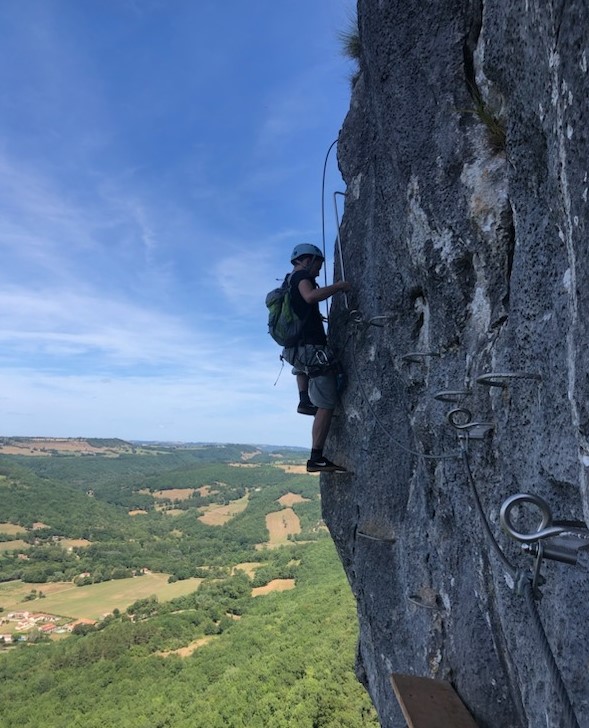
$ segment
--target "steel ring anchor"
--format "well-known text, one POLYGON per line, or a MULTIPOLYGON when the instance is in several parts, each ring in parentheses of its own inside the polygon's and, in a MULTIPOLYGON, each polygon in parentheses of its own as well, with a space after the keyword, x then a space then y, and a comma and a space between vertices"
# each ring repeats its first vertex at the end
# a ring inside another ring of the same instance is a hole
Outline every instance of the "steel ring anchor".
POLYGON ((510 537, 524 544, 529 544, 544 539, 560 535, 566 529, 562 526, 554 526, 551 511, 547 502, 539 496, 532 494, 522 494, 521 493, 510 497, 503 503, 500 512, 500 522, 503 529, 510 537), (540 509, 542 519, 536 531, 530 533, 526 533, 518 531, 513 524, 512 517, 512 513, 513 509, 525 503, 531 504, 540 509))
POLYGON ((537 571, 539 567, 539 561, 545 558, 573 565, 577 564, 579 552, 589 550, 589 531, 584 523, 575 521, 574 523, 553 521, 551 511, 547 502, 539 496, 532 494, 517 494, 507 499, 503 504, 500 511, 500 520, 503 530, 510 536, 522 544, 522 549, 538 559, 537 571), (531 504, 539 508, 542 518, 537 530, 531 533, 524 533, 517 530, 514 526, 512 520, 512 512, 514 508, 525 503, 531 504))
POLYGON ((464 407, 458 407, 449 411, 446 416, 448 423, 454 428, 459 431, 459 437, 482 440, 488 432, 494 429, 494 424, 490 422, 486 422, 472 421, 472 414, 470 410, 464 407), (460 421, 463 417, 467 418, 465 422, 460 421))

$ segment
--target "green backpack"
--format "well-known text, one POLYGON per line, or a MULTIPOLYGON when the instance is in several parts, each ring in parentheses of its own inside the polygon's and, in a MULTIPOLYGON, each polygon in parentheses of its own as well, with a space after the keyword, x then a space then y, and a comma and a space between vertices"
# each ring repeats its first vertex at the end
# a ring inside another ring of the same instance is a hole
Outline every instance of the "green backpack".
POLYGON ((268 331, 272 338, 280 345, 287 348, 296 346, 300 341, 306 319, 300 319, 294 311, 292 305, 290 286, 290 274, 288 274, 280 287, 274 289, 267 294, 265 303, 268 309, 268 331))

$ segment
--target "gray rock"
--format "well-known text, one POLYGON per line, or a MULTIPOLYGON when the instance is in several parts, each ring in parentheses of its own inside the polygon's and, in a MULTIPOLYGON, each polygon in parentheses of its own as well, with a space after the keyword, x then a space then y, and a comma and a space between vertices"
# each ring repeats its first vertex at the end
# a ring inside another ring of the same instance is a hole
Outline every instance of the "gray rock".
MULTIPOLYGON (((579 726, 589 726, 589 585, 586 568, 544 559, 541 571, 546 580, 537 609, 557 666, 551 668, 524 598, 513 590, 514 580, 486 535, 461 453, 464 448, 486 519, 507 561, 520 571, 531 575, 535 561, 501 530, 498 513, 505 499, 518 492, 538 494, 548 502, 555 518, 585 520, 589 517, 589 359, 587 349, 589 323, 588 192, 589 7, 586 0, 458 1, 419 3, 414 0, 358 0, 361 64, 338 146, 338 159, 347 187, 341 235, 345 274, 354 287, 349 297, 351 312, 335 301, 330 330, 350 379, 330 436, 328 455, 352 468, 353 476, 321 476, 324 514, 357 599, 360 630, 357 673, 370 692, 384 727, 406 726, 389 683, 392 671, 450 680, 480 726, 503 728, 576 725, 565 703, 568 694, 579 726), (469 440, 446 419, 450 409, 461 408, 454 421, 492 424, 472 429, 469 440), (519 374, 489 381, 478 377, 491 374, 519 374)), ((537 510, 526 528, 537 528, 537 510)))

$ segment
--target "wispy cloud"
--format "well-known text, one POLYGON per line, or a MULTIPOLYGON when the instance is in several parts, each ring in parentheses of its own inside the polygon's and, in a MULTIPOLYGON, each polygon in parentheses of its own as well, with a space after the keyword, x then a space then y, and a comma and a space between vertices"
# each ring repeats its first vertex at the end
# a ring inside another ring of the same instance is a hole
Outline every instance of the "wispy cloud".
MULTIPOLYGON (((180 321, 155 309, 146 309, 130 302, 91 294, 47 288, 36 291, 15 287, 0 291, 0 341, 3 345, 0 360, 18 360, 27 356, 47 357, 46 366, 76 367, 76 363, 70 357, 92 356, 92 360, 84 362, 84 367, 98 371, 106 365, 121 367, 136 367, 140 365, 162 366, 171 364, 185 369, 195 362, 213 356, 221 342, 213 335, 189 329, 180 321)), ((40 366, 37 357, 34 365, 40 366)))
POLYGON ((0 308, 5 314, 0 326, 0 390, 0 416, 5 434, 32 434, 31 423, 35 434, 115 436, 140 439, 177 439, 293 443, 293 432, 298 433, 294 442, 304 444, 308 437, 308 422, 295 414, 296 387, 287 367, 277 386, 273 386, 281 368, 277 348, 274 356, 206 331, 188 330, 183 323, 154 311, 139 309, 132 304, 76 295, 53 296, 50 290, 32 296, 23 290, 13 289, 0 295, 0 308))
POLYGON ((187 376, 102 377, 70 374, 64 375, 8 369, 0 370, 0 387, 3 395, 0 401, 0 416, 3 434, 19 435, 88 436, 116 436, 129 439, 148 439, 251 442, 306 445, 309 438, 309 419, 296 414, 296 389, 292 376, 283 376, 275 387, 277 365, 257 367, 248 359, 237 369, 228 362, 218 362, 214 380, 207 370, 187 376), (33 434, 30 427, 33 420, 35 425, 33 434))
POLYGON ((284 275, 291 269, 290 254, 295 245, 310 235, 310 230, 281 229, 257 242, 246 241, 231 246, 230 253, 219 259, 214 267, 214 275, 219 289, 234 308, 243 314, 249 315, 256 311, 266 311, 263 304, 266 293, 281 282, 284 275))
MULTIPOLYGON (((75 290, 99 286, 105 291, 126 288, 129 296, 148 285, 154 299, 167 286, 172 288, 169 232, 173 206, 168 202, 159 209, 152 202, 153 193, 127 179, 118 181, 106 178, 103 173, 93 175, 82 195, 48 165, 27 166, 11 161, 5 155, 0 157, 0 248, 4 262, 0 270, 0 282, 26 281, 29 287, 44 286, 50 280, 55 288, 75 290), (136 291, 129 290, 129 283, 136 278, 136 291)), ((182 235, 189 237, 192 231, 183 230, 182 235)))
POLYGON ((341 121, 348 93, 334 88, 339 58, 330 36, 332 21, 341 14, 341 0, 305 1, 296 8, 274 4, 265 8, 234 2, 227 8, 217 3, 181 3, 172 13, 164 0, 131 0, 89 6, 55 0, 24 3, 0 3, 0 22, 5 30, 0 59, 0 257, 0 409, 3 431, 21 434, 118 434, 125 437, 149 437, 150 433, 177 439, 307 441, 309 420, 295 416, 296 388, 287 369, 277 387, 272 386, 280 367, 279 350, 266 334, 264 295, 289 268, 288 253, 296 243, 320 234, 319 186, 323 149, 341 121))
POLYGON ((86 230, 97 222, 89 218, 88 211, 84 210, 74 203, 66 201, 66 194, 56 189, 55 182, 38 170, 29 169, 23 162, 11 162, 5 155, 0 157, 0 198, 1 224, 0 245, 4 248, 23 255, 37 255, 41 249, 45 250, 60 243, 82 248, 88 244, 86 230), (23 241, 28 244, 23 248, 23 241))
POLYGON ((294 138, 307 138, 310 131, 321 128, 323 115, 328 111, 329 95, 326 91, 326 86, 334 83, 334 69, 339 69, 342 65, 335 59, 323 60, 305 67, 295 76, 287 80, 282 79, 281 84, 270 91, 264 105, 267 111, 259 130, 256 148, 257 154, 262 157, 275 151, 276 147, 289 143, 294 138))

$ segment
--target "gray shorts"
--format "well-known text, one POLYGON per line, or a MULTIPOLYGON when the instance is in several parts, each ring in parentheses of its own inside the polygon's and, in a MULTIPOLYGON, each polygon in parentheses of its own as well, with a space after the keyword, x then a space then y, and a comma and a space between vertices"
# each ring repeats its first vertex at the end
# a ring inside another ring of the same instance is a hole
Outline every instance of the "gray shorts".
POLYGON ((297 347, 285 348, 282 354, 285 360, 293 366, 292 374, 305 374, 309 376, 309 398, 314 405, 323 409, 335 409, 338 400, 336 372, 334 366, 333 356, 325 346, 307 344, 297 347))

